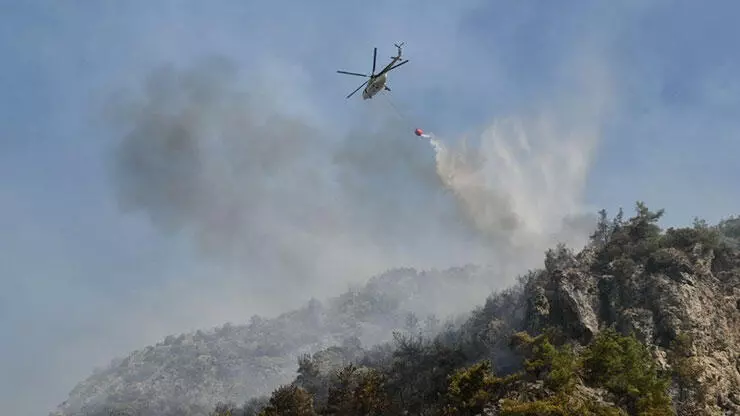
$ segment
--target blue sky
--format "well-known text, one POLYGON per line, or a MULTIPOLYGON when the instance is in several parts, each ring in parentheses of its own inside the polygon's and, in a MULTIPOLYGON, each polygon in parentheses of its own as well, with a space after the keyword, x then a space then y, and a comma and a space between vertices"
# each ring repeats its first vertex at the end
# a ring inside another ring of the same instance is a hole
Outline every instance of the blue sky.
MULTIPOLYGON (((344 150, 337 187, 347 186, 337 204, 353 226, 323 237, 322 244, 362 266, 332 269, 317 260, 316 275, 405 265, 438 266, 465 260, 470 240, 461 233, 443 240, 447 228, 431 224, 435 193, 415 191, 428 176, 407 172, 399 160, 411 160, 421 172, 433 164, 433 154, 410 133, 417 126, 436 133, 450 142, 478 133, 497 119, 546 113, 567 127, 586 125, 596 133, 583 175, 573 179, 572 203, 589 209, 631 207, 637 198, 667 210, 664 224, 683 224, 698 216, 714 221, 738 211, 740 128, 740 56, 736 51, 738 3, 729 1, 700 2, 663 0, 610 2, 461 1, 457 2, 402 1, 358 2, 146 1, 0 2, 0 251, 0 322, 9 340, 0 346, 0 400, 12 414, 44 413, 63 400, 67 392, 96 365, 171 333, 224 322, 245 321, 250 313, 270 313, 330 287, 311 279, 291 298, 267 300, 231 289, 258 290, 243 284, 244 270, 227 260, 202 257, 194 234, 205 231, 199 221, 168 234, 150 218, 156 207, 144 206, 132 212, 119 209, 117 184, 110 177, 116 146, 131 126, 114 117, 118 97, 139 97, 148 74, 165 64, 188 69, 207 56, 224 56, 239 68, 239 88, 265 95, 265 108, 292 115, 321 132, 305 151, 305 160, 289 155, 296 169, 316 159, 310 174, 331 176, 329 151, 344 150), (371 67, 372 48, 377 46, 381 63, 394 53, 393 42, 406 41, 405 54, 412 61, 390 77, 391 97, 405 118, 387 126, 388 109, 382 101, 343 100, 359 80, 334 73, 338 69, 363 72, 371 67), (343 136, 363 134, 383 139, 342 141, 343 136)), ((305 193, 285 171, 270 184, 305 193)), ((263 196, 287 216, 289 204, 268 191, 263 196)), ((333 197, 330 184, 323 199, 309 199, 317 213, 333 197)), ((523 202, 546 207, 550 201, 530 194, 523 202)), ((329 253, 315 252, 318 257, 342 263, 329 253)), ((293 206, 290 219, 299 218, 302 205, 293 206)), ((299 240, 291 230, 295 250, 303 250, 299 240)), ((506 186, 508 176, 495 178, 506 186)))

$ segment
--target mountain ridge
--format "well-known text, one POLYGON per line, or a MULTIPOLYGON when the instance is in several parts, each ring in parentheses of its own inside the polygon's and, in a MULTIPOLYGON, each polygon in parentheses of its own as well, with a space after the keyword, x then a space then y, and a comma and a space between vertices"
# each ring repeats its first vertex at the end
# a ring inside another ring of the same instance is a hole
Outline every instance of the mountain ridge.
POLYGON ((126 356, 113 359, 107 367, 96 370, 72 389, 67 399, 50 414, 56 416, 100 414, 111 408, 135 408, 167 413, 192 412, 203 414, 220 400, 243 401, 253 396, 269 392, 275 385, 291 381, 297 369, 299 356, 336 345, 358 342, 366 346, 392 339, 392 331, 417 321, 431 333, 443 325, 435 313, 440 308, 429 302, 442 296, 464 298, 477 295, 474 290, 491 270, 480 266, 468 265, 440 270, 392 269, 372 277, 361 287, 349 290, 323 302, 313 298, 299 308, 268 319, 254 314, 246 324, 229 323, 205 330, 166 336, 158 343, 133 351, 126 356))
MULTIPOLYGON (((621 210, 611 221, 604 210, 587 246, 576 252, 561 243, 544 254, 544 266, 521 275, 513 286, 492 292, 481 305, 443 324, 433 315, 417 319, 434 295, 451 295, 455 280, 461 280, 458 296, 466 296, 470 284, 493 275, 476 265, 439 272, 419 272, 408 267, 373 277, 361 290, 347 292, 324 303, 315 300, 272 321, 255 318, 249 326, 221 327, 213 333, 243 330, 245 338, 273 335, 232 358, 252 361, 240 372, 217 360, 193 369, 203 355, 182 357, 181 367, 192 370, 188 394, 149 397, 127 384, 129 396, 95 392, 95 382, 75 391, 78 401, 98 397, 98 408, 87 407, 87 414, 100 414, 105 409, 128 407, 137 415, 198 414, 218 415, 329 414, 357 414, 542 414, 596 414, 600 415, 665 414, 740 414, 740 317, 740 218, 731 217, 712 226, 697 220, 689 227, 661 229, 657 224, 664 210, 654 212, 638 201, 635 216, 625 220, 621 210), (262 389, 245 386, 245 379, 261 377, 262 389), (472 393, 458 385, 465 380, 478 380, 472 393), (214 370, 223 367, 236 373, 231 379, 214 370)), ((193 340, 209 345, 206 333, 197 330, 193 340)), ((69 416, 71 405, 54 414, 69 416)))

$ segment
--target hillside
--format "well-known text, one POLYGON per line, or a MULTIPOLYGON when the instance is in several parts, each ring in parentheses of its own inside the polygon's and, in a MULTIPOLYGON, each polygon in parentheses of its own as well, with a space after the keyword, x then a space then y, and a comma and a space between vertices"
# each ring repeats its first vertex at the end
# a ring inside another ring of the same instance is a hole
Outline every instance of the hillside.
POLYGON ((611 220, 604 211, 589 244, 577 253, 561 244, 545 253, 544 268, 524 274, 513 287, 493 294, 459 321, 442 324, 432 313, 440 296, 463 299, 480 291, 479 281, 494 278, 491 271, 471 266, 439 272, 418 272, 412 269, 394 270, 372 279, 363 287, 322 303, 314 299, 301 309, 270 319, 254 317, 248 325, 226 325, 211 331, 167 337, 164 342, 135 352, 79 384, 55 414, 110 415, 112 410, 128 415, 342 415, 451 414, 550 415, 669 415, 740 414, 740 218, 731 218, 711 227, 698 220, 690 227, 662 230, 657 224, 663 211, 653 212, 639 202, 634 216, 625 220, 621 211, 611 220))
POLYGON ((562 245, 547 252, 544 269, 524 275, 517 286, 492 296, 459 327, 448 328, 433 337, 408 331, 396 333, 394 342, 364 352, 336 347, 303 358, 296 380, 273 391, 270 397, 256 398, 244 406, 218 405, 214 415, 478 415, 740 415, 740 218, 730 218, 713 227, 697 220, 692 227, 662 230, 657 223, 663 211, 653 212, 638 202, 635 216, 624 221, 622 211, 610 221, 604 212, 589 245, 576 254, 562 245))
POLYGON ((292 381, 298 366, 298 357, 334 345, 371 345, 392 339, 392 331, 412 326, 422 328, 429 335, 444 325, 436 316, 454 313, 455 309, 442 309, 438 300, 445 296, 448 304, 466 305, 465 299, 485 299, 479 283, 494 280, 489 269, 471 266, 440 271, 419 272, 413 269, 397 269, 374 277, 364 286, 323 302, 313 299, 303 307, 272 319, 254 316, 248 324, 240 325, 229 324, 206 331, 168 336, 161 342, 134 352, 124 358, 116 360, 77 385, 52 415, 87 415, 108 414, 112 408, 140 415, 165 415, 205 414, 220 400, 242 402, 253 396, 269 393, 275 386, 292 381))

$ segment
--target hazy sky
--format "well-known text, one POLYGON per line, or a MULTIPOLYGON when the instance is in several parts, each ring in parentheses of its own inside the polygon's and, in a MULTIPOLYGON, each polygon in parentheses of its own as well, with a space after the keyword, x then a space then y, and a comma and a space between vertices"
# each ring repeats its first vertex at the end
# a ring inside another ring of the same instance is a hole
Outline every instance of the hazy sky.
MULTIPOLYGON (((635 199, 667 210, 664 224, 687 223, 696 215, 712 221, 737 212, 740 140, 740 56, 736 51, 738 3, 729 1, 520 1, 292 1, 83 1, 69 2, 0 0, 0 324, 5 336, 0 344, 0 402, 9 414, 43 414, 63 400, 74 384, 111 358, 175 332, 232 321, 244 321, 253 313, 273 314, 313 295, 329 294, 393 266, 442 267, 504 255, 534 241, 543 245, 565 216, 622 206, 631 212, 635 199), (391 99, 343 99, 363 80, 334 73, 336 69, 369 72, 373 47, 378 46, 379 67, 387 62, 401 40, 410 63, 390 75, 391 99), (462 163, 446 189, 436 175, 453 165, 453 159, 435 161, 434 149, 411 133, 416 126, 432 132, 451 149, 467 137, 476 155, 487 158, 479 172, 462 163), (513 232, 505 223, 509 211, 520 221, 513 232)), ((539 244, 522 257, 539 256, 539 244)))

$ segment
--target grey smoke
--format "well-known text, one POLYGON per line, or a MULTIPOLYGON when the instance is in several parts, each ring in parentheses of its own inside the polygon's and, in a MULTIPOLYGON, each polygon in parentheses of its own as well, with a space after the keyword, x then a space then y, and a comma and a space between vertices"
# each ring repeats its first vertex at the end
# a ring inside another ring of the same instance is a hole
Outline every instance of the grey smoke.
MULTIPOLYGON (((542 251, 559 238, 581 241, 586 231, 563 220, 590 225, 579 213, 581 187, 597 135, 590 133, 571 141, 538 124, 524 123, 525 134, 496 124, 482 134, 480 146, 466 150, 447 147, 436 152, 412 135, 391 110, 379 116, 380 128, 358 127, 346 137, 334 137, 302 117, 285 113, 259 89, 243 85, 239 68, 224 59, 208 59, 189 69, 167 67, 154 72, 145 85, 143 99, 119 102, 115 115, 128 129, 115 154, 114 183, 122 209, 144 212, 162 231, 194 237, 203 255, 243 273, 247 286, 281 296, 299 295, 305 297, 345 289, 347 284, 396 266, 445 267, 474 262, 494 262, 508 280, 512 271, 520 272, 542 257, 542 251), (559 164, 579 161, 571 171, 559 164)), ((499 287, 509 282, 488 282, 489 287, 499 287)))

